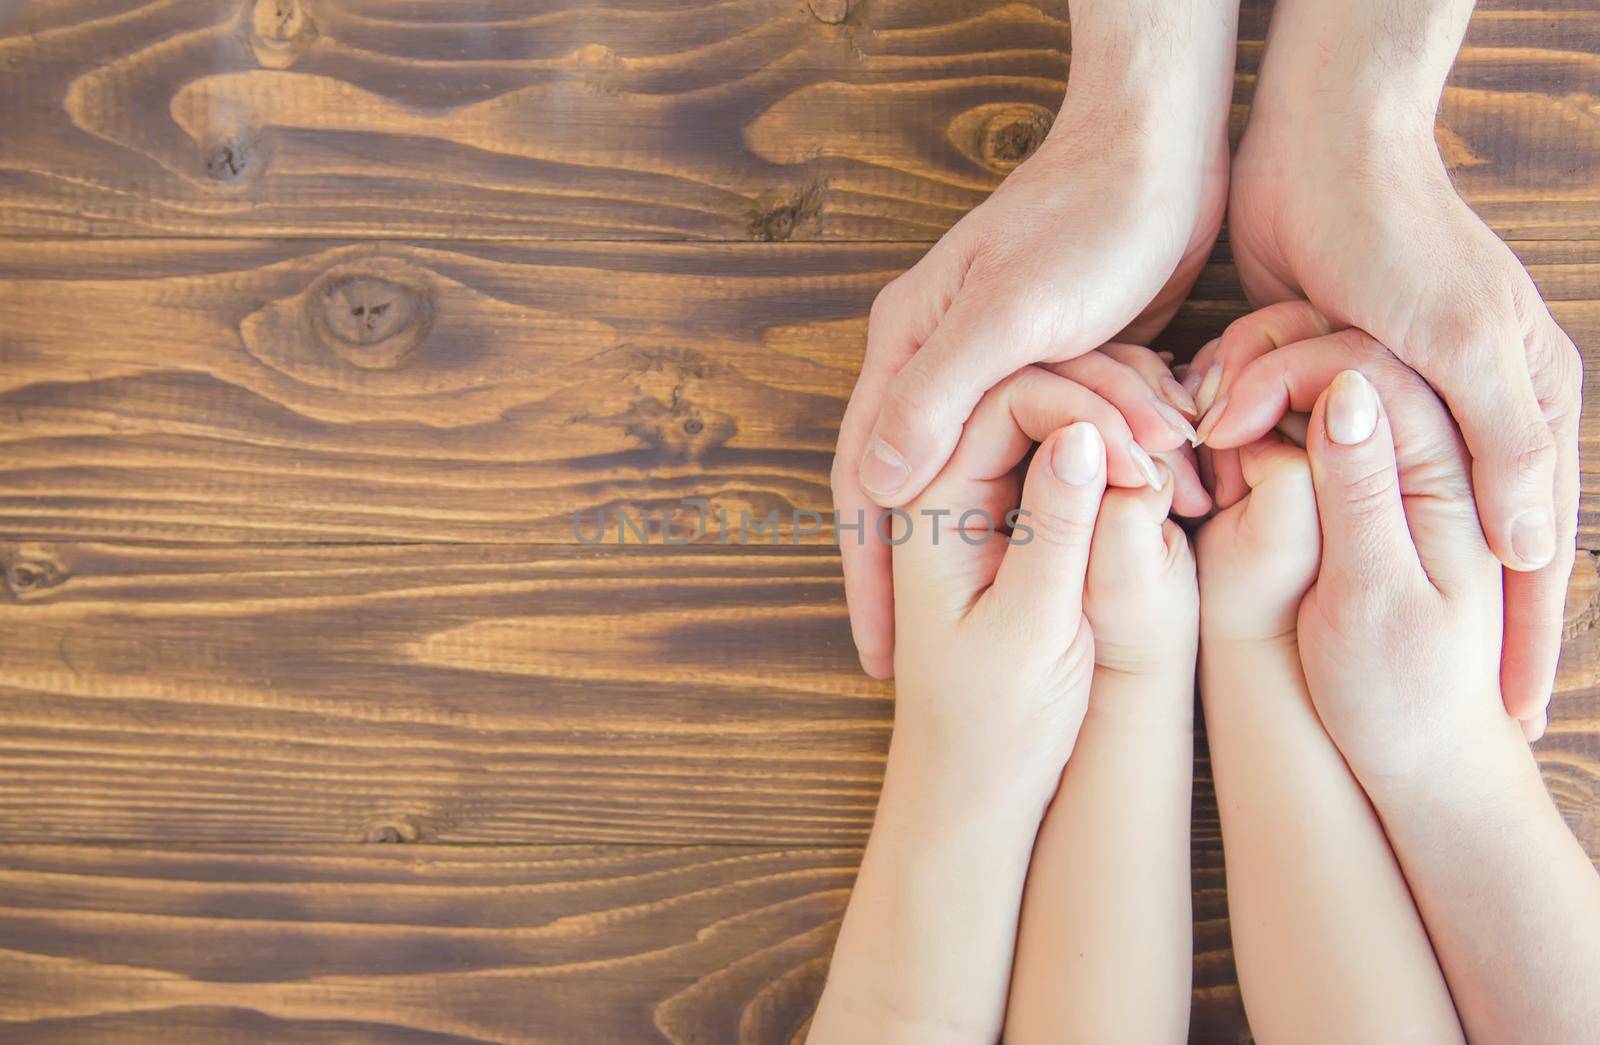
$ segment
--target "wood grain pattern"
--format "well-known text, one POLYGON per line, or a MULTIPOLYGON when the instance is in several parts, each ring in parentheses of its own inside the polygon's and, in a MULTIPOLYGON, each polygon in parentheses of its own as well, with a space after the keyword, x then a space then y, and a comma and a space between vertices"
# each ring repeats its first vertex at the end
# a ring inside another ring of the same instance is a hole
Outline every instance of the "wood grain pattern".
MULTIPOLYGON (((891 722, 890 687, 861 676, 850 644, 835 555, 811 549, 754 552, 639 549, 602 553, 536 546, 238 547, 24 544, 5 547, 6 595, 0 613, 0 835, 9 841, 348 842, 387 837, 444 842, 570 842, 860 844, 870 824, 891 722)), ((1563 672, 1549 736, 1538 749, 1557 802, 1590 852, 1600 854, 1600 587, 1591 555, 1572 584, 1563 672)), ((1214 808, 1196 810, 1199 825, 1214 823, 1214 808)))
MULTIPOLYGON (((788 542, 796 510, 829 511, 828 474, 838 423, 861 361, 868 307, 878 288, 919 256, 913 245, 330 244, 316 241, 110 241, 11 241, 0 257, 0 537, 198 541, 442 541, 575 543, 573 515, 617 514, 665 513, 678 540, 696 535, 699 513, 682 499, 699 496, 736 523, 778 512, 788 542)), ((1592 360, 1600 360, 1600 244, 1540 240, 1516 245, 1558 316, 1592 360)), ((1219 253, 1163 344, 1187 353, 1243 310, 1231 267, 1219 253)), ((1600 543, 1600 476, 1585 454, 1584 542, 1600 543)), ((1594 405, 1585 414, 1585 448, 1600 436, 1594 405)))
MULTIPOLYGON (((23 0, 0 13, 0 234, 140 234, 495 238, 933 239, 974 205, 1039 141, 1064 91, 1069 45, 1065 0, 662 0, 449 3, 378 0, 23 0)), ((1439 137, 1469 199, 1503 234, 1518 238, 1584 237, 1600 220, 1600 14, 1584 3, 1482 5, 1444 101, 1439 137)), ((1242 121, 1266 25, 1266 4, 1252 3, 1243 20, 1236 123, 1242 121)))
MULTIPOLYGON (((17 0, 0 6, 0 1040, 40 1041, 796 1041, 803 1035, 871 817, 892 713, 890 691, 857 671, 828 536, 777 529, 783 547, 577 548, 571 513, 626 508, 679 537, 695 530, 694 496, 738 519, 828 508, 827 467, 875 293, 1038 145, 1063 92, 1070 41, 1063 0, 17 0)), ((1482 0, 1446 93, 1436 138, 1466 199, 1517 249, 1592 368, 1600 361, 1600 14, 1590 0, 1482 0)), ((1537 749, 1547 786, 1590 856, 1600 856, 1600 573, 1587 553, 1572 580, 1552 727, 1537 749)), ((1202 736, 1194 801, 1195 1042, 1249 1042, 1232 962, 1218 821, 1202 736)), ((1223 242, 1162 344, 1184 355, 1246 310, 1223 242)), ((1251 0, 1242 13, 1233 128, 1243 128, 1271 5, 1251 0)), ((1582 544, 1600 550, 1600 406, 1585 410, 1582 544)))
MULTIPOLYGON (((0 1037, 37 1043, 149 1040, 285 1042, 633 1041, 799 1043, 821 989, 829 953, 860 858, 860 849, 713 847, 170 846, 0 845, 0 1037)), ((1208 1045, 1247 1041, 1224 923, 1212 922, 1198 960, 1191 1041, 1208 1045)), ((1195 870, 1212 887, 1197 896, 1197 923, 1221 902, 1219 862, 1195 870)))
POLYGON ((780 850, 743 847, 414 847, 410 846, 126 847, 0 846, 0 1038, 32 1042, 161 1040, 263 1042, 781 1042, 798 1040, 819 992, 834 935, 860 855, 853 849, 780 850))

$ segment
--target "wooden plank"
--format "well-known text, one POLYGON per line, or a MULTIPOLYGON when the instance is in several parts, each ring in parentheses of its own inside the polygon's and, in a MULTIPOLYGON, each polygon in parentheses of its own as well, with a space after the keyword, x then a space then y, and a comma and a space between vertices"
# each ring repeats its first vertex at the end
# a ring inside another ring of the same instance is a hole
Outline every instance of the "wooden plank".
MULTIPOLYGON (((1039 141, 1064 92, 1069 40, 1065 0, 633 0, 606 4, 561 0, 536 5, 395 0, 21 0, 0 16, 0 234, 432 237, 473 238, 933 239, 973 206, 1039 141)), ((1600 128, 1591 106, 1600 79, 1600 14, 1584 3, 1519 2, 1481 5, 1443 105, 1439 137, 1469 198, 1503 234, 1523 239, 1587 236, 1600 219, 1600 128)), ((1235 124, 1243 123, 1270 5, 1250 3, 1243 19, 1235 124)))
MULTIPOLYGON (((37 1043, 101 1041, 219 1042, 737 1041, 757 1045, 800 1041, 822 986, 828 956, 860 856, 859 849, 766 849, 750 847, 149 846, 0 846, 0 1037, 37 1043)), ((1198 956, 1191 1043, 1240 1042, 1246 1033, 1223 922, 1224 949, 1198 956)))
POLYGON ((217 1042, 745 1041, 766 1043, 799 1040, 815 1001, 859 857, 858 849, 790 850, 737 847, 123 847, 6 845, 0 852, 0 1038, 33 1042, 98 1041, 217 1042))
MULTIPOLYGON (((682 499, 699 496, 733 520, 829 510, 828 472, 838 423, 861 361, 867 309, 878 288, 920 256, 921 245, 332 244, 321 241, 47 241, 7 242, 0 263, 0 537, 186 541, 438 541, 574 543, 573 514, 668 512, 677 538, 695 535, 700 515, 682 499)), ((1600 243, 1533 241, 1516 244, 1561 320, 1593 361, 1600 360, 1600 243)), ((1188 353, 1245 310, 1225 251, 1219 251, 1163 344, 1188 353)), ((1600 474, 1586 457, 1584 541, 1600 543, 1600 474)), ((1600 437, 1600 405, 1585 415, 1585 447, 1600 437)))
MULTIPOLYGON (((6 588, 0 606, 0 837, 14 843, 116 840, 187 842, 348 842, 386 838, 447 842, 711 842, 790 845, 860 844, 871 822, 891 720, 890 687, 860 675, 848 634, 835 555, 811 548, 759 552, 635 549, 603 553, 537 546, 246 547, 22 544, 3 548, 6 588)), ((1600 595, 1593 556, 1585 556, 1571 590, 1563 667, 1549 735, 1538 747, 1555 798, 1590 852, 1600 854, 1600 595)), ((1205 791, 1196 810, 1197 843, 1216 848, 1214 802, 1205 791)))

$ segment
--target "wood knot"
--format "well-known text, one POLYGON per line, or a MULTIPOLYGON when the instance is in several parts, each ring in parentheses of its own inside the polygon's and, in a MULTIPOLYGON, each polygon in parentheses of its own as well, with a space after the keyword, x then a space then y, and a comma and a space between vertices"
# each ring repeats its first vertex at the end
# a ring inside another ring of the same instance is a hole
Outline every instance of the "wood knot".
POLYGON ((753 239, 766 242, 782 242, 790 239, 803 227, 816 221, 821 210, 823 184, 810 184, 803 188, 793 199, 767 209, 753 212, 750 216, 749 229, 753 239))
POLYGON ((299 0, 256 0, 251 20, 251 46, 259 62, 265 67, 277 69, 292 65, 305 45, 314 34, 314 27, 299 0))
POLYGON ((837 25, 843 23, 849 15, 851 7, 850 0, 808 0, 808 7, 813 17, 820 22, 830 25, 837 25))
POLYGON ((204 165, 207 176, 218 183, 231 184, 243 181, 252 170, 258 157, 255 142, 244 136, 235 136, 216 143, 205 154, 204 165))
POLYGON ((432 300, 425 289, 369 274, 351 274, 328 278, 308 299, 309 321, 325 347, 356 367, 372 370, 396 368, 422 342, 431 327, 433 315, 432 300))
POLYGON ((1007 170, 1014 168, 1030 156, 1044 140, 1053 122, 1053 115, 1042 107, 1030 105, 1007 106, 987 118, 982 129, 980 147, 984 161, 993 168, 1007 170))
POLYGON ((369 829, 366 838, 368 843, 387 844, 413 843, 419 841, 420 833, 416 825, 407 819, 401 818, 396 820, 375 825, 369 829))
POLYGON ((64 583, 68 576, 66 568, 52 558, 37 552, 31 553, 24 552, 7 558, 4 568, 4 585, 15 599, 33 598, 64 583))

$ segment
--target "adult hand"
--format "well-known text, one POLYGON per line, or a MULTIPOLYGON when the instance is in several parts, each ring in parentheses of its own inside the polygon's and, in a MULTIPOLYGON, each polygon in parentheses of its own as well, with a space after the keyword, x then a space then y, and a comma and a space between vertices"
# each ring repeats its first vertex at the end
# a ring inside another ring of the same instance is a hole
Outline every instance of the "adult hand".
MULTIPOLYGON (((989 198, 952 228, 917 265, 887 286, 873 304, 863 369, 842 422, 832 479, 836 510, 847 524, 864 516, 869 537, 879 508, 906 504, 944 467, 978 398, 1005 376, 1030 363, 1076 358, 1123 333, 1123 340, 1147 340, 1170 319, 1202 268, 1220 226, 1226 195, 1228 100, 1231 90, 1237 4, 1228 0, 1076 0, 1070 5, 1074 53, 1067 97, 1048 139, 989 198)), ((841 541, 852 628, 865 670, 881 678, 892 673, 893 609, 888 548, 879 540, 841 541)))
MULTIPOLYGON (((1577 448, 1582 361, 1517 258, 1456 195, 1433 137, 1434 110, 1472 8, 1469 0, 1284 0, 1278 4, 1248 126, 1234 162, 1229 216, 1231 245, 1247 295, 1257 305, 1303 296, 1337 324, 1361 327, 1426 378, 1447 403, 1470 449, 1477 507, 1490 548, 1505 566, 1502 695, 1512 716, 1537 721, 1549 699, 1559 647, 1562 604, 1574 555, 1578 491, 1577 448)), ((1226 400, 1232 375, 1225 369, 1201 408, 1226 400)))

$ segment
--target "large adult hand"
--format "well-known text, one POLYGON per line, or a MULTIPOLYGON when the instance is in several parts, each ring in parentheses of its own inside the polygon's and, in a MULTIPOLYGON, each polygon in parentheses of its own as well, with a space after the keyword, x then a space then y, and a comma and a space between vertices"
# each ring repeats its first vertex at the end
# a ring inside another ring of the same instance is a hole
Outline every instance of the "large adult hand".
MULTIPOLYGON (((1198 275, 1219 229, 1226 198, 1226 121, 1231 88, 1237 3, 1229 0, 1075 0, 1070 5, 1074 53, 1067 97, 1048 139, 988 199, 954 226, 915 267, 886 286, 873 305, 863 369, 842 422, 832 480, 836 509, 846 526, 865 518, 865 531, 840 532, 852 631, 866 671, 882 678, 892 673, 893 609, 888 547, 873 536, 879 507, 904 505, 920 492, 947 461, 974 406, 990 387, 1028 363, 1073 359, 1123 333, 1123 340, 1147 340, 1169 320, 1198 275)), ((1178 426, 1167 426, 1165 444, 1147 445, 1148 450, 1176 449, 1183 441, 1178 426)), ((1158 385, 1167 409, 1186 406, 1181 392, 1158 385)), ((1136 428, 1138 412, 1118 404, 1136 428)), ((1159 414, 1153 393, 1148 413, 1159 414)))
MULTIPOLYGON (((1552 318, 1519 260, 1455 194, 1433 138, 1434 109, 1472 7, 1470 0, 1281 0, 1276 11, 1249 124, 1234 163, 1229 218, 1232 249, 1248 296, 1258 305, 1302 296, 1339 325, 1361 327, 1426 378, 1451 409, 1470 449, 1477 506, 1489 545, 1505 567, 1503 695, 1512 716, 1536 722, 1548 701, 1558 656, 1562 603, 1574 555, 1578 492, 1577 443, 1582 366, 1574 346, 1552 318)), ((1232 377, 1223 352, 1224 371, 1200 404, 1203 409, 1227 398, 1232 377)), ((1188 379, 1197 385, 1207 376, 1196 368, 1188 379)))

